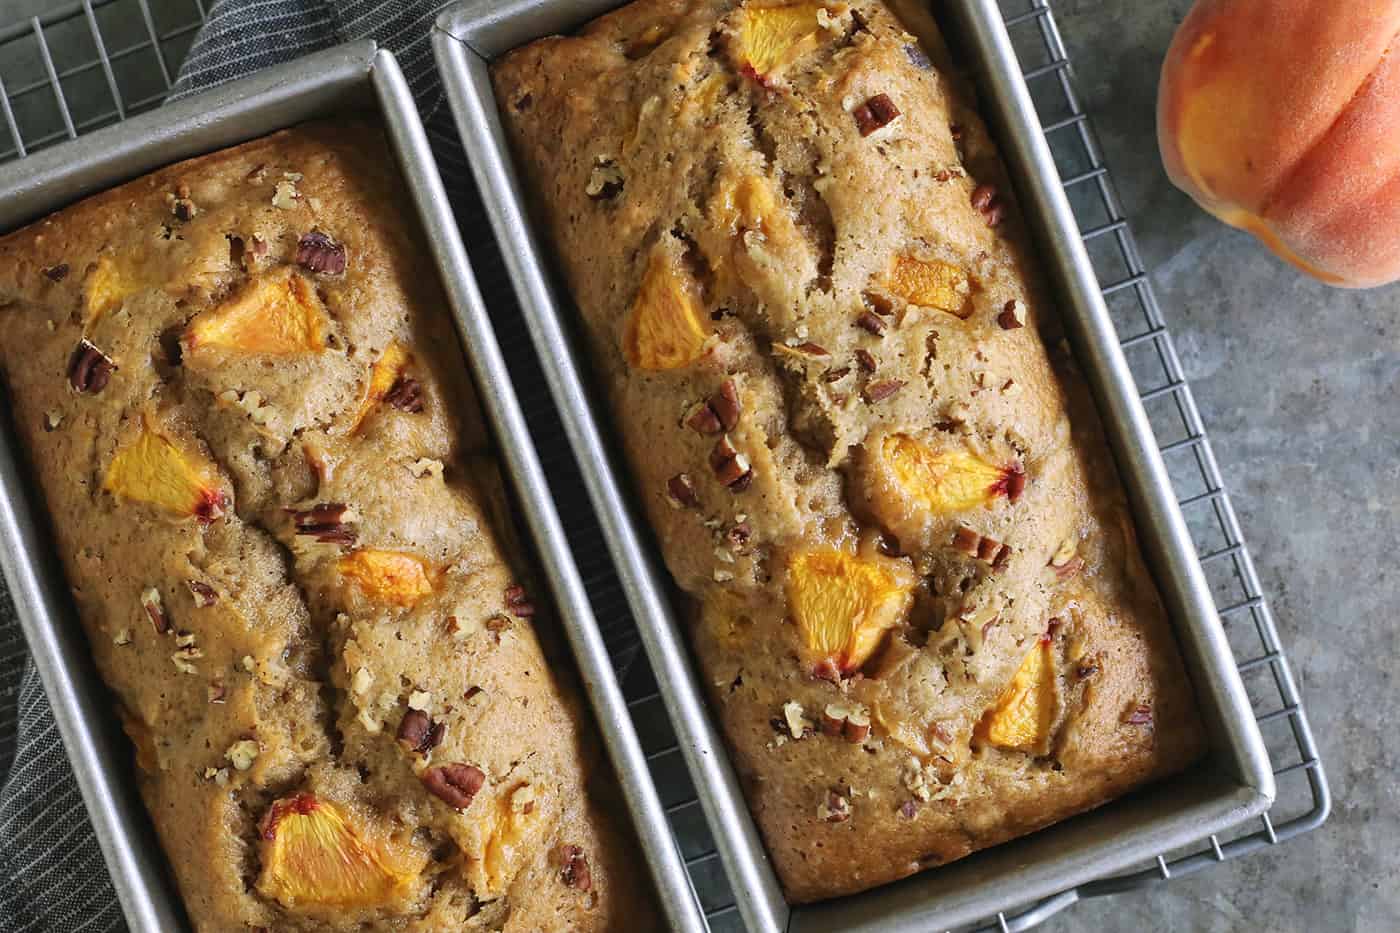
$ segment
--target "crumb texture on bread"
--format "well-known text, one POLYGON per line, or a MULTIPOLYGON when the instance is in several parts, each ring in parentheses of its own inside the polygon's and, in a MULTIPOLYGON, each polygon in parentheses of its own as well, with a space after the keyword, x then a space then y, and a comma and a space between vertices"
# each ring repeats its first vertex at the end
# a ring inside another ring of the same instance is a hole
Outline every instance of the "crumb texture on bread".
POLYGON ((1040 828, 1186 766, 1203 752, 1202 730, 1163 608, 1140 558, 1127 505, 1090 399, 1045 298, 997 153, 933 23, 920 16, 901 21, 878 1, 638 0, 566 37, 545 39, 511 53, 493 67, 494 86, 521 169, 575 299, 632 475, 671 572, 690 603, 695 648, 756 817, 789 898, 803 902, 864 890, 1040 828))
POLYGON ((195 927, 203 931, 458 930, 562 931, 652 928, 653 911, 632 858, 612 780, 574 687, 550 668, 564 659, 536 637, 532 594, 475 398, 437 279, 381 129, 366 121, 308 124, 163 170, 77 204, 0 240, 0 359, 19 436, 27 448, 91 647, 133 744, 143 793, 195 927))

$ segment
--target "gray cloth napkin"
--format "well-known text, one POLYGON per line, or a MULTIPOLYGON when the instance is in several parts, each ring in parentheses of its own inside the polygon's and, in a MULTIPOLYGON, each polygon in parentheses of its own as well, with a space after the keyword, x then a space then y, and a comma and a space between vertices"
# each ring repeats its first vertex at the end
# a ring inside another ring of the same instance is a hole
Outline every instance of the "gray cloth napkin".
MULTIPOLYGON (((431 53, 430 30, 442 3, 431 0, 348 0, 216 0, 180 71, 172 97, 185 95, 338 43, 370 37, 396 54, 424 120, 518 391, 557 500, 564 526, 616 664, 625 671, 637 648, 635 631, 577 472, 519 314, 443 97, 431 53)), ((82 933, 126 929, 121 913, 44 692, 18 626, 12 601, 0 580, 0 933, 82 933)))

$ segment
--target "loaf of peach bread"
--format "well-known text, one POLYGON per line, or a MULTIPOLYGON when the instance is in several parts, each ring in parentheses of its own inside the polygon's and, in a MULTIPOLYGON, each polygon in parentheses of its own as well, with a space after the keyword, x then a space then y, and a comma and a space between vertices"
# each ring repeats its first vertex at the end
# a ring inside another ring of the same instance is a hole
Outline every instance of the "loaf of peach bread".
POLYGON ((310 124, 171 167, 79 203, 0 241, 0 358, 16 430, 28 452, 91 648, 133 744, 141 789, 194 927, 202 931, 460 930, 565 931, 655 928, 641 873, 623 859, 628 841, 591 726, 573 689, 554 674, 534 630, 535 604, 441 288, 379 127, 354 122, 310 124))
POLYGON ((496 94, 534 209, 558 256, 639 495, 693 627, 693 645, 755 817, 789 899, 800 903, 864 890, 1041 828, 1189 765, 1204 749, 1193 699, 1092 404, 1042 293, 998 157, 933 22, 899 19, 879 1, 638 0, 566 37, 544 39, 510 53, 493 68, 496 94))

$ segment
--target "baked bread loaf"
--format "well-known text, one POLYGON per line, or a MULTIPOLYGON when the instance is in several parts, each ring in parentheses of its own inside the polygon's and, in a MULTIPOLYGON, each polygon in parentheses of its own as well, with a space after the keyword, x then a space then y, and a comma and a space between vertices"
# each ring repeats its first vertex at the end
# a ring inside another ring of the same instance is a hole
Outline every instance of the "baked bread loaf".
POLYGON ((599 931, 652 926, 654 913, 608 808, 617 806, 578 697, 552 674, 531 622, 534 611, 477 405, 436 276, 378 126, 311 124, 171 167, 79 203, 0 241, 0 357, 18 433, 28 448, 91 647, 136 748, 142 791, 197 930, 405 930, 599 931))
POLYGON ((1130 516, 1093 408, 1039 289, 996 152, 931 22, 898 19, 878 1, 639 0, 565 38, 547 38, 510 53, 493 70, 497 97, 537 211, 553 238, 646 511, 694 622, 693 642, 753 811, 790 900, 804 902, 867 889, 1053 823, 1193 762, 1203 750, 1202 730, 1159 597, 1140 559, 1130 516))

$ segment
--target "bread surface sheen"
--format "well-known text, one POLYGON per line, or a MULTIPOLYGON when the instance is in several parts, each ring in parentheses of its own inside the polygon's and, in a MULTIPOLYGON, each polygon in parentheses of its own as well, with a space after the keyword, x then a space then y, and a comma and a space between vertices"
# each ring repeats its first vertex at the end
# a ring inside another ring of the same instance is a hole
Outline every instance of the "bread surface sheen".
POLYGON ((566 37, 544 39, 510 53, 493 68, 496 93, 524 176, 568 282, 640 496, 693 622, 693 643, 750 802, 788 896, 799 903, 864 890, 1046 826, 1186 766, 1203 752, 1202 729, 1159 596, 1141 560, 1129 511, 1090 399, 1039 285, 997 154, 933 22, 898 18, 879 3, 638 0, 566 37))
POLYGON ((195 927, 203 931, 421 930, 600 931, 653 927, 653 913, 620 825, 612 781, 574 688, 556 676, 532 624, 534 605, 477 405, 437 279, 381 129, 367 121, 308 124, 162 170, 82 202, 0 240, 0 357, 17 432, 27 448, 92 650, 134 744, 141 788, 195 927))

